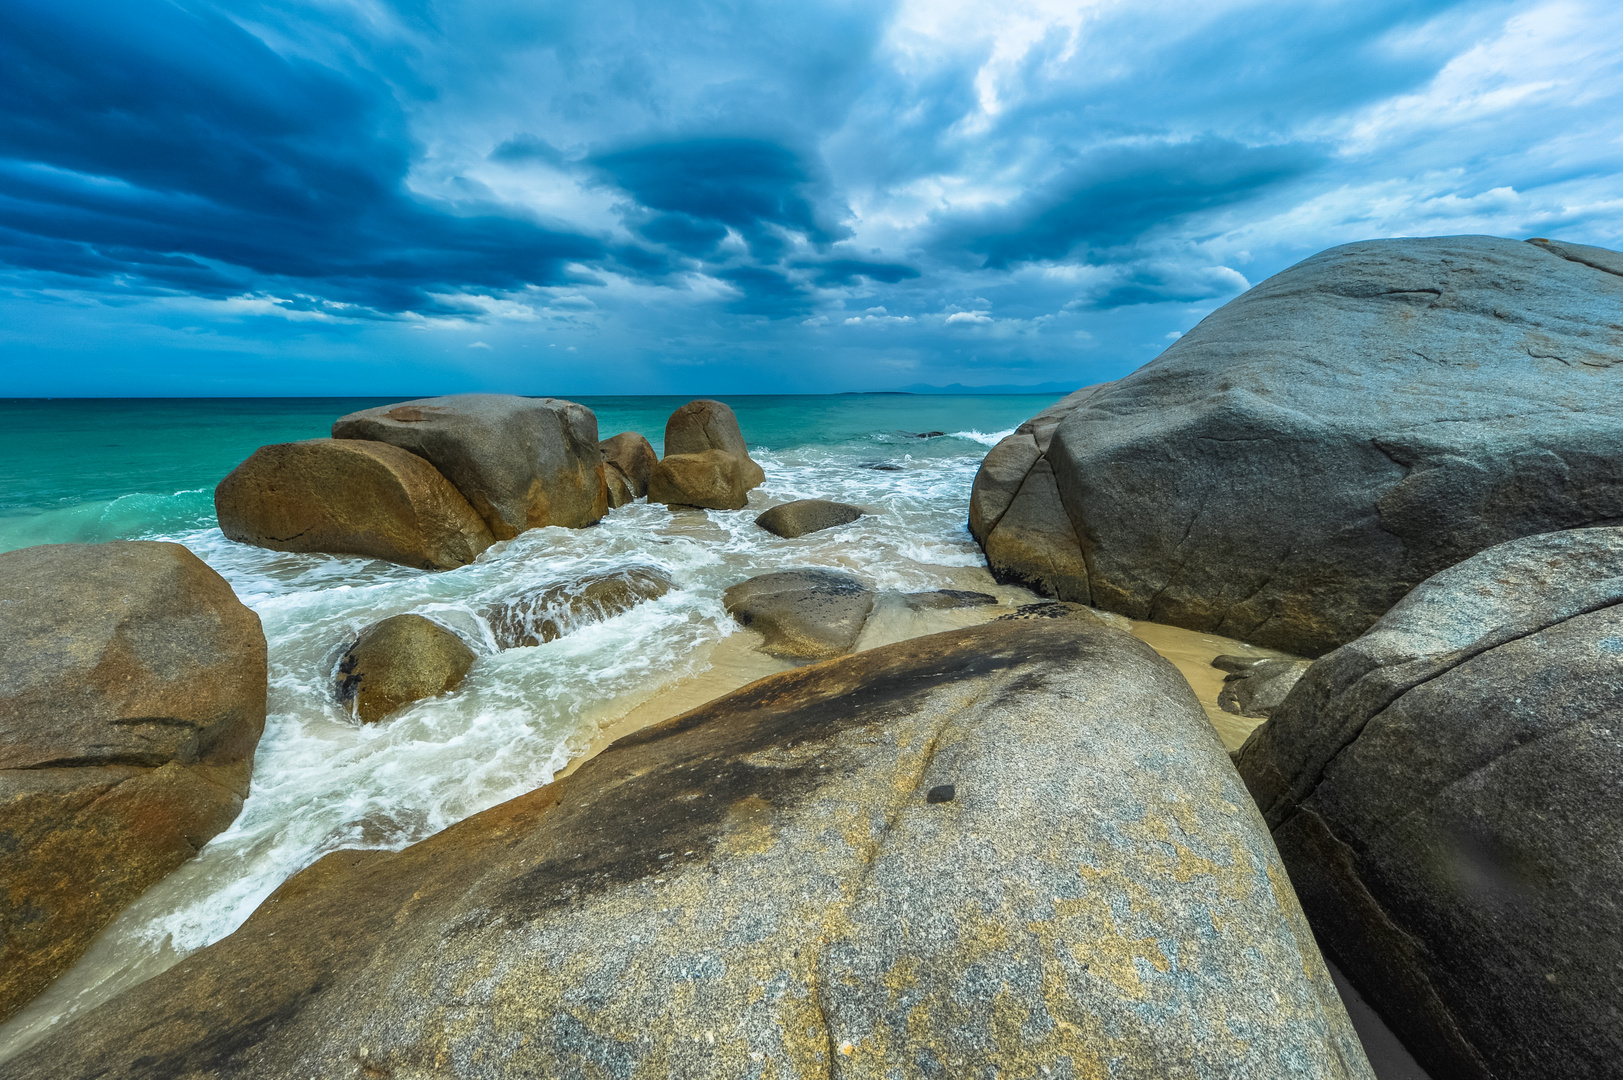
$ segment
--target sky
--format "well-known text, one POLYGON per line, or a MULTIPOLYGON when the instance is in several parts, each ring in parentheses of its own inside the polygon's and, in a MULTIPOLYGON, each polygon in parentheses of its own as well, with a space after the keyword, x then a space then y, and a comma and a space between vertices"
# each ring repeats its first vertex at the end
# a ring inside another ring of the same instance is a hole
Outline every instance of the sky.
POLYGON ((1326 247, 1371 237, 1483 233, 1623 247, 1623 3, 1408 0, 1202 0, 1198 3, 1009 0, 580 2, 385 0, 0 0, 0 396, 411 395, 486 390, 531 394, 818 393, 938 386, 1081 386, 1130 372, 1248 286, 1326 247))

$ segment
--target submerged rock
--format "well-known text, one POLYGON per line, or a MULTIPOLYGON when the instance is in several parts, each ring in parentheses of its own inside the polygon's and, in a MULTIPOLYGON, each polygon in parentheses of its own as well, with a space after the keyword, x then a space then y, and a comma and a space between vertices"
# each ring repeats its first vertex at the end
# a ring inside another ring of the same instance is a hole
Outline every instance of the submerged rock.
POLYGON ((744 459, 720 450, 710 450, 702 453, 669 454, 654 466, 650 474, 648 497, 650 502, 710 509, 742 510, 748 503, 748 489, 744 477, 744 459))
POLYGON ((1218 697, 1218 706, 1228 712, 1252 718, 1266 718, 1281 704, 1312 662, 1279 658, 1260 659, 1225 655, 1212 660, 1213 666, 1229 671, 1218 697))
POLYGON ((971 522, 995 572, 1070 601, 1314 656, 1354 639, 1421 580, 1487 547, 1522 535, 1623 521, 1623 340, 1623 278, 1613 268, 1623 255, 1580 246, 1470 236, 1370 241, 1329 249, 1263 282, 1208 317, 1155 360, 1115 383, 1080 391, 1045 414, 1049 435, 1025 426, 987 457, 972 503, 971 522))
POLYGON ((740 460, 740 475, 745 491, 751 490, 764 482, 764 471, 750 457, 735 415, 730 407, 718 401, 700 399, 688 403, 676 410, 668 420, 665 433, 664 452, 667 459, 674 455, 701 455, 709 451, 721 451, 740 460))
POLYGON ((769 678, 618 743, 568 777, 456 825, 402 852, 336 852, 289 881, 237 932, 96 1011, 69 1021, 0 1069, 0 1076, 407 1076, 443 1072, 547 1076, 1093 1076, 1132 1080, 1191 1075, 1368 1080, 1371 1074, 1269 840, 1192 693, 1171 665, 1126 635, 1078 623, 1011 624, 937 634, 769 678))
POLYGON ((583 405, 561 399, 520 397, 502 394, 465 394, 415 400, 356 412, 339 419, 331 428, 334 439, 358 439, 391 444, 412 452, 435 466, 464 496, 485 521, 496 539, 509 539, 526 530, 547 526, 582 527, 600 520, 608 505, 595 415, 583 405))
POLYGON ((459 686, 475 661, 475 654, 456 633, 419 614, 401 614, 377 622, 364 629, 339 663, 338 699, 351 707, 361 723, 374 723, 411 702, 446 693, 459 686))
POLYGON ((661 572, 649 567, 632 567, 575 581, 556 583, 526 592, 490 607, 484 614, 501 649, 535 646, 562 637, 578 626, 606 620, 667 593, 673 582, 661 572))
POLYGON ((362 555, 431 570, 444 570, 468 564, 495 541, 488 527, 460 492, 425 459, 390 444, 353 439, 319 439, 261 447, 216 486, 215 505, 220 527, 228 539, 274 550, 362 555))
POLYGON ((0 1020, 10 1016, 74 962, 121 909, 185 861, 234 820, 248 791, 253 756, 266 719, 267 648, 259 617, 239 601, 226 581, 180 544, 138 541, 32 547, 0 554, 0 990, 0 1020))
POLYGON ((635 498, 646 496, 649 476, 658 459, 649 441, 638 433, 627 431, 614 436, 599 443, 600 450, 606 463, 619 471, 626 480, 635 498))
POLYGON ((846 653, 853 647, 874 604, 876 593, 851 574, 819 569, 805 569, 764 574, 730 587, 723 595, 723 604, 740 624, 764 635, 763 651, 787 659, 821 659, 846 653))
POLYGON ((756 518, 756 524, 771 533, 782 538, 792 539, 810 533, 853 522, 865 515, 861 508, 842 503, 816 499, 802 499, 773 507, 756 518))
POLYGON ((1314 663, 1287 699, 1237 752, 1239 770, 1262 810, 1315 929, 1340 966, 1434 1077, 1613 1077, 1623 1056, 1623 936, 1618 933, 1623 873, 1623 528, 1555 532, 1498 545, 1428 579, 1356 640, 1314 663))

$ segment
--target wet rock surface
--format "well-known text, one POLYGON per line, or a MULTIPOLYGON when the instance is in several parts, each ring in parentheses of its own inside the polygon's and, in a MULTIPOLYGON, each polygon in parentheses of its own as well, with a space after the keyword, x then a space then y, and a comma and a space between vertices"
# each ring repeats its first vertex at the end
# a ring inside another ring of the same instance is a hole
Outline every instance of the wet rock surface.
POLYGON ((752 578, 727 589, 722 602, 739 623, 764 635, 763 650, 785 659, 825 659, 852 649, 875 602, 875 591, 850 574, 822 569, 808 569, 776 572, 752 578))
POLYGON ((1361 637, 1314 663, 1287 699, 1236 754, 1240 772, 1262 810, 1304 905, 1328 951, 1424 1066, 1436 1077, 1610 1076, 1623 1056, 1623 940, 1616 932, 1623 886, 1623 677, 1623 529, 1605 527, 1533 536, 1493 547, 1421 584, 1361 637))
POLYGON ((854 522, 865 514, 861 508, 841 503, 817 499, 801 499, 773 507, 756 518, 756 524, 777 537, 792 539, 814 532, 854 522))
POLYGON ((274 550, 362 555, 424 569, 443 570, 468 564, 495 541, 489 527, 458 490, 426 460, 406 450, 385 443, 350 439, 318 439, 261 447, 216 486, 215 505, 219 525, 228 539, 274 550))
POLYGON ((238 601, 228 583, 185 548, 168 542, 117 542, 97 545, 47 545, 0 553, 0 1020, 12 1014, 71 964, 121 909, 186 860, 237 816, 248 788, 254 752, 266 720, 267 644, 257 615, 238 601))
POLYGON ((337 692, 339 700, 349 706, 362 723, 375 723, 413 701, 446 693, 460 685, 477 657, 455 632, 421 615, 407 613, 387 618, 366 628, 346 652, 339 665, 337 692))
POLYGON ((1623 277, 1608 268, 1623 257, 1600 249, 1469 236, 1368 241, 1329 249, 1269 279, 1215 312, 1155 360, 1115 383, 1080 391, 1019 430, 989 455, 972 502, 971 525, 999 577, 1115 612, 1314 656, 1351 641, 1420 581, 1478 551, 1518 536, 1623 521, 1623 340, 1623 277))
POLYGON ((285 883, 239 931, 0 1065, 0 1077, 403 1075, 440 1072, 562 1076, 1088 1075, 1136 1080, 1177 1075, 1360 1078, 1371 1075, 1265 831, 1185 682, 1146 646, 1115 630, 1066 622, 995 624, 917 639, 767 679, 618 743, 567 778, 460 823, 402 852, 337 852, 285 883))
POLYGON ((922 592, 902 594, 900 599, 910 607, 921 610, 937 610, 990 605, 996 605, 999 601, 995 596, 978 591, 955 589, 941 589, 922 592))
POLYGON ((415 400, 351 413, 333 423, 333 438, 378 441, 405 449, 429 462, 458 489, 488 525, 495 539, 509 539, 528 529, 548 526, 581 527, 599 521, 608 505, 595 415, 583 405, 557 398, 530 398, 501 394, 466 394, 415 400))
POLYGON ((739 511, 747 505, 749 488, 744 477, 744 459, 720 450, 709 450, 701 453, 669 454, 651 469, 648 491, 649 501, 670 506, 739 511))
POLYGON ((530 591, 490 607, 484 613, 499 648, 531 647, 562 637, 579 626, 601 621, 630 610, 639 604, 665 595, 672 586, 671 578, 651 567, 631 567, 575 581, 561 582, 530 591))

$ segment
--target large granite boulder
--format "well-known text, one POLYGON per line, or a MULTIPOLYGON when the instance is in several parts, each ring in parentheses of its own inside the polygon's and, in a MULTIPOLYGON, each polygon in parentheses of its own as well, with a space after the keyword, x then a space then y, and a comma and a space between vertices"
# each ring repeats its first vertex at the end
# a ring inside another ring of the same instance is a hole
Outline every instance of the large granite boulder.
POLYGON ((864 516, 864 511, 857 506, 819 499, 802 499, 772 507, 756 518, 756 525, 781 538, 792 539, 811 533, 853 522, 864 516))
POLYGON ((286 883, 233 935, 51 1034, 0 1068, 3 1078, 405 1076, 691 1077, 954 1076, 1368 1080, 1371 1074, 1267 834, 1186 682, 1148 647, 1115 630, 1062 622, 997 624, 920 638, 766 679, 618 743, 568 777, 460 823, 402 852, 335 852, 286 883))
POLYGON ((531 647, 555 640, 580 627, 612 618, 645 602, 665 595, 673 585, 670 578, 660 570, 644 566, 634 566, 570 581, 558 582, 526 590, 490 606, 483 613, 499 648, 531 647))
POLYGON ((332 427, 333 438, 378 441, 408 450, 432 464, 465 496, 498 540, 509 539, 526 530, 548 526, 581 527, 597 522, 607 510, 607 496, 595 414, 584 406, 567 400, 498 394, 465 394, 416 400, 359 411, 340 418, 332 427))
POLYGON ((764 470, 750 458, 736 416, 730 407, 719 401, 700 399, 688 403, 676 410, 668 420, 664 440, 664 456, 698 454, 714 450, 729 454, 740 460, 740 471, 745 490, 751 490, 764 482, 764 470))
POLYGON ((1525 538, 1489 549, 1421 584, 1357 640, 1317 661, 1237 754, 1238 767, 1264 814, 1318 937, 1434 1078, 1614 1077, 1623 1058, 1623 699, 1623 529, 1601 527, 1525 538))
POLYGON ((261 447, 216 486, 215 505, 221 529, 232 540, 281 551, 356 554, 435 571, 468 564, 495 541, 489 527, 458 490, 425 459, 387 443, 350 439, 316 439, 261 447))
POLYGON ((117 913, 234 820, 247 793, 253 756, 266 719, 267 649, 260 622, 219 575, 178 543, 117 542, 94 545, 50 545, 0 553, 0 1021, 24 1005, 83 953, 92 939, 117 913))
POLYGON ((663 503, 668 506, 728 510, 740 510, 747 505, 749 488, 744 477, 745 460, 721 450, 709 450, 701 453, 669 454, 651 469, 647 496, 651 503, 663 503))
POLYGON ((626 431, 600 442, 599 447, 606 465, 614 468, 625 478, 635 498, 646 496, 650 474, 658 459, 649 441, 639 433, 626 431))
POLYGON ((729 587, 723 594, 724 607, 740 624, 764 635, 763 651, 780 658, 802 660, 823 659, 847 652, 854 646, 874 605, 876 592, 851 574, 823 569, 806 569, 776 572, 757 576, 729 587))
POLYGON ((991 453, 977 483, 970 521, 995 571, 1067 600, 1313 656, 1352 640, 1422 579, 1487 547, 1516 537, 1623 520, 1623 278, 1618 254, 1570 245, 1469 236, 1371 241, 1330 249, 1272 277, 1211 315, 1152 362, 1117 382, 1074 394, 1038 431, 1019 431, 991 453))
POLYGON ((350 707, 362 723, 376 723, 408 703, 449 692, 459 686, 477 658, 472 650, 456 633, 423 616, 409 613, 386 618, 365 628, 346 652, 339 665, 337 693, 340 701, 350 707))

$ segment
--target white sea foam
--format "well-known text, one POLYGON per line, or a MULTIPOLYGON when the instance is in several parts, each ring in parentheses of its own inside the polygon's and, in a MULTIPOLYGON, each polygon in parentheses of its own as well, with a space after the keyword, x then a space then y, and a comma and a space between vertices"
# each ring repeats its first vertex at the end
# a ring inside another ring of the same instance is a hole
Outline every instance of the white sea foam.
POLYGON ((1013 434, 1016 429, 1012 428, 1004 431, 989 433, 984 433, 974 429, 951 433, 948 437, 970 440, 986 446, 994 446, 1005 438, 1013 434))
POLYGON ((754 574, 808 565, 847 568, 881 589, 912 591, 944 587, 993 587, 965 525, 970 485, 984 450, 1007 434, 969 431, 919 444, 877 463, 863 455, 901 450, 902 438, 755 452, 768 477, 745 511, 679 512, 640 502, 613 512, 595 529, 539 529, 493 547, 471 565, 437 575, 358 557, 276 553, 231 542, 214 527, 171 534, 219 571, 261 618, 270 647, 270 717, 256 757, 251 793, 236 821, 193 860, 140 897, 104 932, 81 962, 0 1031, 0 1057, 18 1048, 56 1020, 88 1008, 236 929, 281 882, 323 855, 344 848, 400 849, 470 815, 544 784, 600 732, 678 680, 704 672, 716 643, 739 630, 720 604, 724 588, 754 574), (358 726, 332 696, 334 669, 343 651, 365 625, 404 611, 429 615, 461 634, 481 656, 463 685, 451 695, 415 703, 378 726, 358 726), (656 567, 675 583, 665 596, 541 646, 498 651, 481 611, 519 591, 627 566, 656 567), (870 514, 847 526, 792 540, 779 539, 753 524, 764 505, 805 497, 831 498, 865 507, 870 514))

